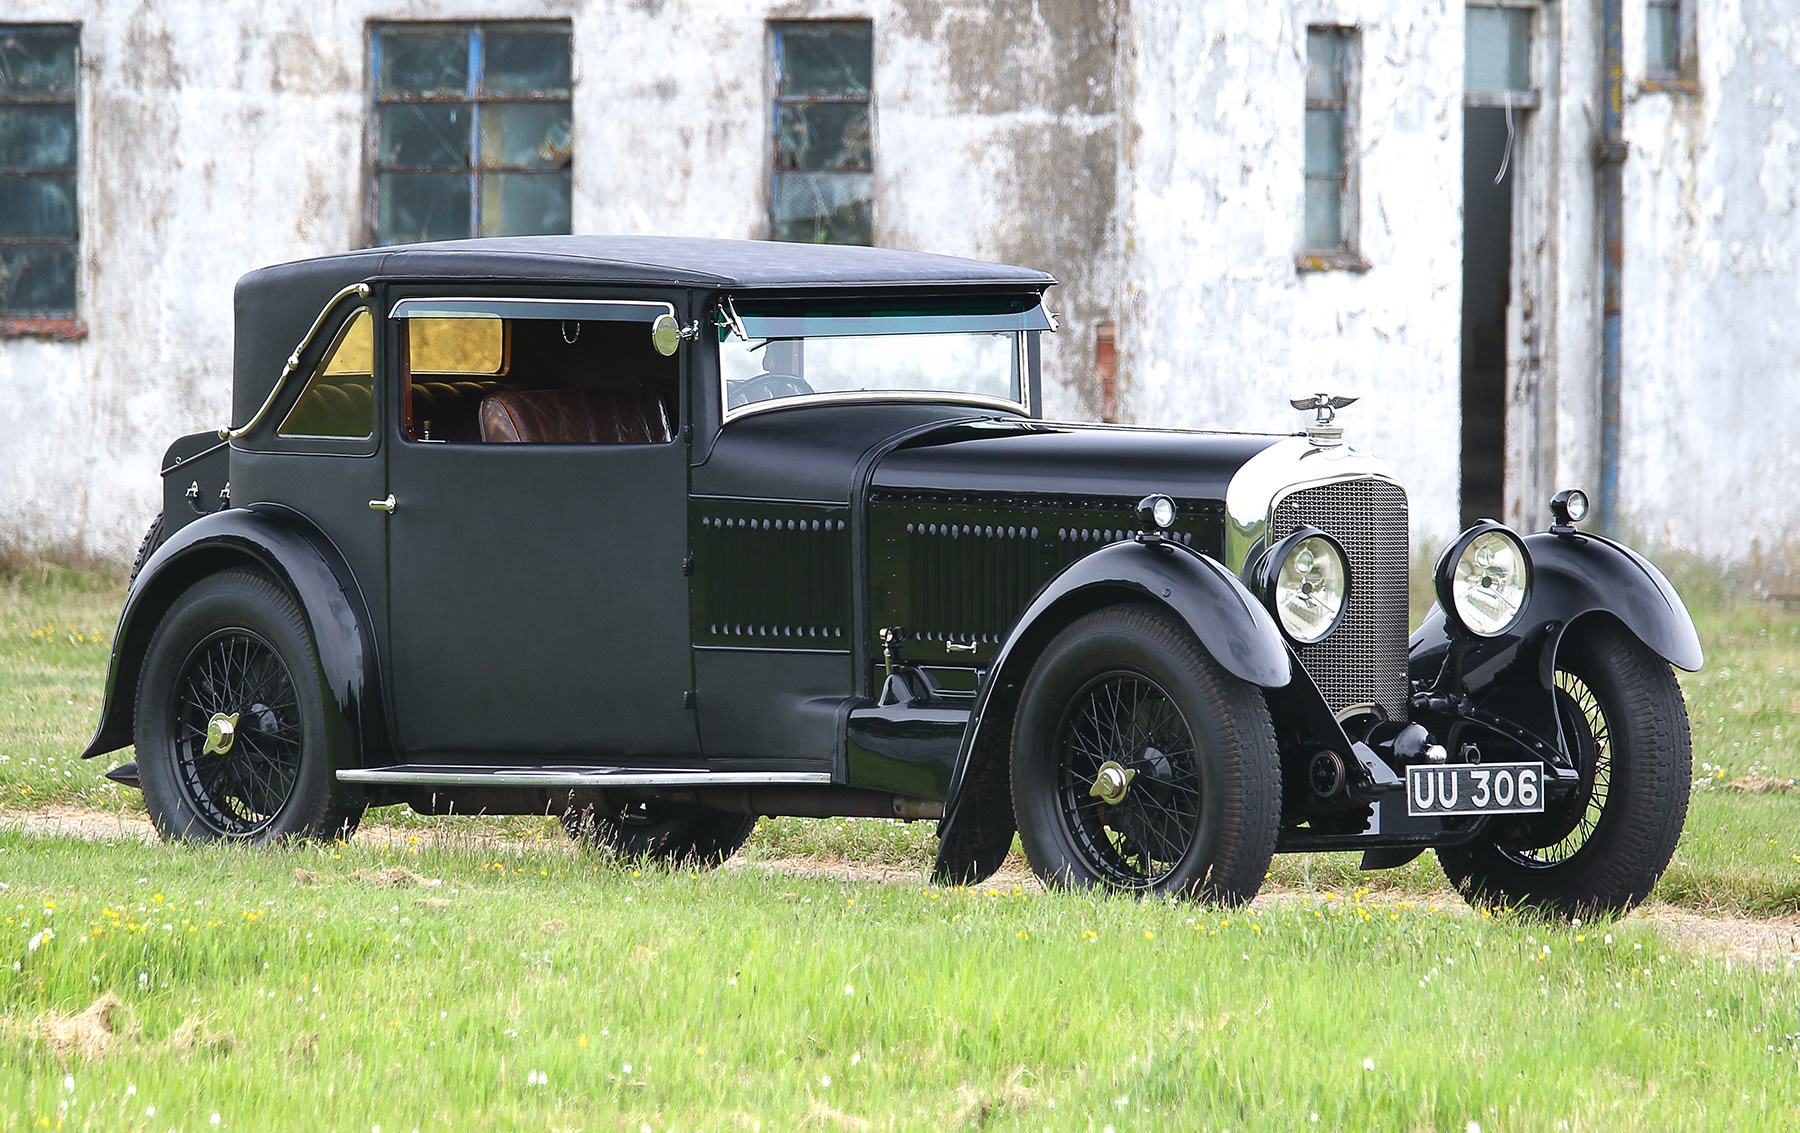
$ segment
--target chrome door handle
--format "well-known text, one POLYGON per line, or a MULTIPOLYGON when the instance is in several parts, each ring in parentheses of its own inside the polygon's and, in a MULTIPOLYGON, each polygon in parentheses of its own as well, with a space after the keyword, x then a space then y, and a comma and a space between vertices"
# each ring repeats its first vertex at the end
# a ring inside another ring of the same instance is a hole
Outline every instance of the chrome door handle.
POLYGON ((390 493, 385 499, 373 500, 368 501, 370 509, 390 513, 394 512, 396 507, 396 498, 390 493))
POLYGON ((963 652, 972 653, 976 651, 978 647, 975 643, 964 643, 952 641, 945 642, 947 651, 954 652, 963 652))

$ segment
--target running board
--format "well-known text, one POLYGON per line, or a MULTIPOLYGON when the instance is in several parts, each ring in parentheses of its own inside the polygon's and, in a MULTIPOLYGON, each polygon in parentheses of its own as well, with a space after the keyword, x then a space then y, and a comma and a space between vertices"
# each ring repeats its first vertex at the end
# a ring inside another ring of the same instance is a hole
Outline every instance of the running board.
POLYGON ((829 772, 716 772, 697 769, 650 770, 590 767, 478 767, 439 765, 401 765, 385 767, 338 770, 335 777, 342 782, 387 785, 460 786, 540 788, 678 787, 751 787, 784 785, 829 785, 833 779, 829 772))

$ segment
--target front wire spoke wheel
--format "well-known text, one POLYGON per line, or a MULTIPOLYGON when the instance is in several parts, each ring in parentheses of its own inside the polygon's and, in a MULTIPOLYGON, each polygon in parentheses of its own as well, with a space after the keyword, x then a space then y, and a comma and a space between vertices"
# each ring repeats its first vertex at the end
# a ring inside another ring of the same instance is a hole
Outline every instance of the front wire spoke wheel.
POLYGON ((1571 812, 1564 819, 1562 836, 1544 846, 1502 847, 1502 851, 1526 867, 1549 867, 1574 858, 1592 839, 1606 811, 1612 776, 1611 728, 1603 705, 1590 687, 1577 674, 1559 669, 1555 675, 1559 713, 1564 733, 1571 738, 1581 779, 1580 789, 1568 805, 1571 812))
POLYGON ((1131 892, 1164 892, 1233 904, 1248 900, 1260 886, 1274 847, 1280 804, 1277 757, 1267 707, 1259 690, 1222 669, 1200 646, 1189 628, 1163 607, 1127 604, 1098 611, 1072 622, 1046 646, 1023 685, 1015 721, 1011 764, 1014 813, 1031 868, 1048 884, 1107 887, 1131 892))
POLYGON ((1552 916, 1583 917, 1624 913, 1646 899, 1667 867, 1684 825, 1691 780, 1691 738, 1685 703, 1669 664, 1620 625, 1594 620, 1571 628, 1557 647, 1553 694, 1566 748, 1581 776, 1577 791, 1541 815, 1490 824, 1474 841, 1436 850, 1447 877, 1469 901, 1492 909, 1524 906, 1552 916))

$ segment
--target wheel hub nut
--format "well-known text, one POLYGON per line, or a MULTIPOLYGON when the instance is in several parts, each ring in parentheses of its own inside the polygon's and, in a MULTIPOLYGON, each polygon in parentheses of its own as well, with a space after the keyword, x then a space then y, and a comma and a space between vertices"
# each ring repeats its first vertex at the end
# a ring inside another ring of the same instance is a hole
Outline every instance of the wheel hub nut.
POLYGON ((1137 772, 1123 768, 1117 761, 1107 761, 1098 771, 1094 784, 1089 793, 1091 797, 1097 798, 1109 805, 1117 805, 1125 796, 1137 772))
POLYGON ((234 743, 235 730, 241 714, 235 713, 231 714, 215 713, 209 721, 202 754, 224 754, 229 752, 234 743))

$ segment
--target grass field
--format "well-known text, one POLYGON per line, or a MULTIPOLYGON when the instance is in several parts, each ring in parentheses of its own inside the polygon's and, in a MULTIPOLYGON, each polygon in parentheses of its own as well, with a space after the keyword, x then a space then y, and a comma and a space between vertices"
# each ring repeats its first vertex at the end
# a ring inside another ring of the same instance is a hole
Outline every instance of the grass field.
MULTIPOLYGON (((1644 918, 1583 927, 1481 916, 1442 896, 1443 877, 1429 858, 1395 872, 1361 875, 1346 854, 1278 858, 1272 880, 1298 890, 1254 913, 1013 887, 935 888, 922 878, 934 847, 930 823, 766 820, 733 866, 715 873, 662 872, 571 848, 547 820, 432 820, 387 811, 383 837, 257 852, 48 837, 0 827, 0 1128, 210 1129, 671 1128, 1437 1129, 1793 1128, 1800 1120, 1800 981, 1679 950, 1644 918), (787 872, 794 857, 888 867, 900 881, 787 872)), ((1697 605, 1710 668, 1687 678, 1699 781, 1685 839, 1657 897, 1690 908, 1754 913, 1800 909, 1800 794, 1731 789, 1734 780, 1800 777, 1789 734, 1800 699, 1800 617, 1713 594, 1697 605)), ((122 586, 117 578, 40 563, 0 578, 0 819, 60 804, 135 816, 142 802, 74 757, 92 730, 122 586)))
MULTIPOLYGON (((1680 580, 1692 604, 1709 659, 1702 673, 1681 675, 1693 725, 1696 783, 1686 834, 1655 898, 1704 912, 1800 913, 1800 790, 1786 789, 1800 777, 1800 743, 1794 733, 1800 712, 1800 615, 1779 606, 1732 597, 1719 579, 1692 571, 1680 580)), ((28 559, 0 575, 0 814, 56 803, 141 813, 141 796, 101 778, 106 760, 84 762, 76 758, 95 725, 112 631, 123 596, 122 580, 113 575, 28 559)), ((820 856, 926 869, 935 848, 932 825, 863 820, 844 822, 789 819, 764 823, 746 851, 753 857, 820 856)), ((1447 884, 1431 855, 1399 870, 1363 875, 1353 854, 1277 857, 1272 880, 1305 889, 1370 887, 1378 891, 1431 892, 1447 884)), ((424 825, 399 807, 371 814, 371 821, 424 825)), ((489 823, 518 832, 542 832, 543 819, 489 823)))
POLYGON ((1251 914, 1124 898, 793 877, 750 866, 704 875, 655 872, 522 839, 499 851, 469 839, 246 852, 51 839, 1 831, 0 1052, 19 1072, 0 1075, 0 1124, 7 1128, 436 1129, 838 1128, 1279 1129, 1342 1129, 1789 1129, 1800 1120, 1800 982, 1674 952, 1644 923, 1561 928, 1337 893, 1251 914))

